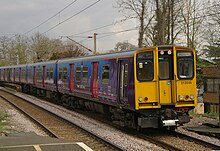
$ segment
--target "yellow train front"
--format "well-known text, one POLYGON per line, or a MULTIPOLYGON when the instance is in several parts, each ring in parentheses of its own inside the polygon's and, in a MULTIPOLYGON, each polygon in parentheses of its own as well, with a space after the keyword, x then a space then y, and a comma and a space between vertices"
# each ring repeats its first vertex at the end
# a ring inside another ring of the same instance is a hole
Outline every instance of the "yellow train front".
POLYGON ((152 127, 157 128, 161 126, 165 126, 173 128, 179 125, 189 122, 190 120, 188 113, 188 111, 194 108, 197 102, 196 95, 196 55, 194 50, 190 48, 178 46, 161 46, 157 47, 149 48, 137 51, 134 56, 134 67, 135 103, 135 107, 136 111, 142 115, 137 118, 138 126, 141 128, 145 128, 152 127))

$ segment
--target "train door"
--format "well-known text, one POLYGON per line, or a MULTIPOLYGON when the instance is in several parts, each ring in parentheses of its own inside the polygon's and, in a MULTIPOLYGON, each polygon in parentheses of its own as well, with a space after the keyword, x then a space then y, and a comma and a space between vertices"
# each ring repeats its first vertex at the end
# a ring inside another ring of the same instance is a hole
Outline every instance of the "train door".
POLYGON ((35 86, 36 82, 36 67, 34 65, 33 69, 32 73, 33 71, 33 83, 35 86))
POLYGON ((13 70, 13 82, 15 82, 16 69, 14 67, 13 70))
POLYGON ((45 83, 46 73, 46 67, 44 65, 43 68, 42 79, 43 87, 45 87, 45 83))
POLYGON ((6 69, 4 69, 3 79, 5 82, 6 78, 5 77, 6 73, 6 69))
POLYGON ((11 69, 9 67, 7 70, 7 81, 9 81, 10 83, 11 79, 11 69))
POLYGON ((119 64, 119 102, 120 104, 124 104, 124 102, 127 102, 128 96, 128 71, 129 67, 128 69, 128 61, 126 60, 121 60, 119 64))
POLYGON ((69 84, 70 93, 72 93, 74 89, 74 64, 70 64, 70 86, 69 84))
POLYGON ((98 62, 94 62, 93 65, 92 80, 92 96, 94 97, 98 97, 98 62))
POLYGON ((172 80, 174 79, 173 66, 173 56, 172 51, 168 50, 169 51, 164 50, 160 50, 158 55, 159 71, 159 93, 160 101, 161 105, 166 104, 170 104, 174 103, 172 99, 172 80))
POLYGON ((19 68, 19 82, 21 82, 21 75, 22 71, 21 73, 21 68, 19 68))

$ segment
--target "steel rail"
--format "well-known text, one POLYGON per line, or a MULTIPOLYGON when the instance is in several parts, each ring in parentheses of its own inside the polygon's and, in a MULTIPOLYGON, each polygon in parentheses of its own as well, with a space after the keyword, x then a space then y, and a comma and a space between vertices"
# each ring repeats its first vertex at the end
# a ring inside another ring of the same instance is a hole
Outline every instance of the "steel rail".
POLYGON ((174 131, 173 130, 171 134, 175 136, 177 136, 181 138, 183 138, 187 140, 190 140, 198 144, 200 144, 207 147, 212 149, 215 150, 220 150, 220 145, 217 145, 203 140, 195 138, 196 137, 192 137, 188 135, 174 131))
MULTIPOLYGON (((104 143, 113 148, 116 150, 122 151, 125 150, 125 149, 112 142, 111 142, 104 138, 94 133, 93 132, 83 128, 69 120, 65 119, 57 114, 56 114, 45 109, 31 102, 30 102, 26 99, 16 95, 17 94, 14 94, 8 90, 0 89, 0 91, 3 91, 9 94, 19 98, 28 102, 29 103, 38 107, 55 116, 61 119, 67 123, 76 127, 87 133, 92 136, 93 136, 104 143)), ((50 136, 58 138, 58 136, 56 136, 53 132, 49 130, 49 132, 46 127, 45 131, 49 133, 50 136), (51 135, 50 133, 51 132, 51 135)), ((6 99, 7 103, 9 101, 10 103, 11 104, 17 108, 22 111, 22 114, 23 112, 26 116, 26 113, 21 109, 12 103, 8 100, 7 99, 1 96, 4 100, 6 99)), ((31 120, 32 118, 34 122, 35 121, 34 117, 30 116, 27 114, 28 118, 29 116, 31 120)), ((38 125, 38 122, 41 128, 41 124, 44 128, 44 125, 37 121, 36 121, 38 125)))
POLYGON ((32 116, 26 112, 21 108, 7 99, 6 97, 2 96, 0 96, 0 98, 1 98, 10 104, 19 111, 27 117, 34 123, 40 127, 43 131, 51 137, 56 138, 58 138, 58 136, 49 129, 43 125, 40 121, 37 120, 32 116))

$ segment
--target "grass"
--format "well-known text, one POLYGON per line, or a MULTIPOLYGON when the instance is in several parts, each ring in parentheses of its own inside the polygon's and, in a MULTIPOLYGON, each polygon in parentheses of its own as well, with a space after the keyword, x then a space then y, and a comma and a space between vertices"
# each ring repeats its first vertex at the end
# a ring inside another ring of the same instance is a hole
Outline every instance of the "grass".
POLYGON ((212 112, 201 114, 203 115, 199 114, 197 114, 193 111, 195 110, 190 110, 189 113, 190 116, 198 117, 203 116, 213 118, 218 118, 219 116, 219 114, 217 113, 212 113, 212 112))
POLYGON ((218 113, 204 113, 204 116, 217 118, 219 115, 218 113))
POLYGON ((4 131, 5 129, 5 127, 7 123, 6 124, 7 114, 6 113, 0 112, 0 132, 4 131))

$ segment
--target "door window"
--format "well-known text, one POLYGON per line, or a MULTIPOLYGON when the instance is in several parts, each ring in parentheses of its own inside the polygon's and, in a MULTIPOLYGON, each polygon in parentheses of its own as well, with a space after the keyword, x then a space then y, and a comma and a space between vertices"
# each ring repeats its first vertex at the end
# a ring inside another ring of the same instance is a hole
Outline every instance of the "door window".
POLYGON ((102 83, 106 83, 105 84, 109 83, 110 77, 110 69, 109 65, 103 65, 102 68, 102 83))
POLYGON ((169 72, 170 74, 169 62, 168 58, 159 58, 159 78, 162 79, 169 79, 170 77, 169 72))

